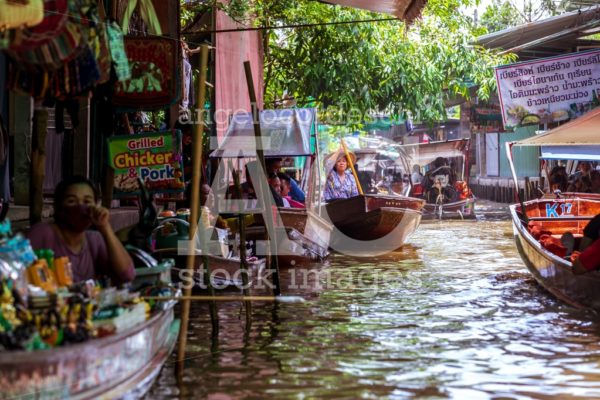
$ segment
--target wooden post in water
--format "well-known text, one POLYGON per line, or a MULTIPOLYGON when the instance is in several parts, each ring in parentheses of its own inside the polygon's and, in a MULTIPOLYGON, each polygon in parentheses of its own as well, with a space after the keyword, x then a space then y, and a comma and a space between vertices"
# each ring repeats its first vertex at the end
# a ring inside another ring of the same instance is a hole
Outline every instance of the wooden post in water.
MULTIPOLYGON (((189 244, 186 267, 191 276, 194 270, 196 246, 195 238, 198 225, 200 206, 200 182, 202 151, 202 139, 204 128, 204 108, 209 46, 203 43, 201 50, 201 60, 199 80, 199 88, 197 96, 197 106, 199 110, 196 123, 194 127, 193 141, 192 170, 192 183, 190 205, 191 210, 190 217, 189 244)), ((192 285, 188 284, 184 289, 184 300, 182 301, 181 324, 178 345, 177 359, 180 364, 179 366, 183 367, 189 320, 190 308, 190 298, 192 291, 192 285)), ((215 325, 216 314, 213 309, 217 304, 211 301, 211 319, 213 323, 213 333, 219 324, 215 325)), ((210 272, 206 269, 205 274, 210 272)), ((180 372, 184 369, 180 368, 180 372)))
MULTIPOLYGON (((251 66, 249 61, 245 61, 244 66, 246 77, 248 90, 251 103, 251 107, 256 143, 256 149, 257 157, 261 165, 264 172, 266 173, 266 166, 263 148, 263 142, 261 136, 260 118, 256 95, 253 80, 251 66)), ((277 255, 277 247, 276 238, 271 238, 269 233, 274 233, 274 224, 272 211, 270 208, 265 210, 267 236, 270 244, 270 253, 271 263, 273 270, 273 291, 275 296, 281 295, 279 269, 277 255)), ((262 203, 265 207, 272 202, 269 201, 271 194, 269 189, 265 187, 267 182, 263 178, 257 182, 259 198, 262 199, 262 203)))
MULTIPOLYGON (((245 219, 243 213, 238 213, 238 226, 240 237, 240 246, 239 250, 240 260, 240 269, 242 273, 243 295, 246 297, 250 295, 248 287, 249 280, 248 279, 248 274, 247 257, 245 244, 246 240, 246 232, 245 219)), ((242 199, 242 190, 239 177, 239 173, 233 168, 233 163, 229 159, 229 167, 231 170, 237 199, 242 199)), ((252 314, 252 306, 251 302, 245 302, 246 320, 246 330, 250 329, 252 314)))

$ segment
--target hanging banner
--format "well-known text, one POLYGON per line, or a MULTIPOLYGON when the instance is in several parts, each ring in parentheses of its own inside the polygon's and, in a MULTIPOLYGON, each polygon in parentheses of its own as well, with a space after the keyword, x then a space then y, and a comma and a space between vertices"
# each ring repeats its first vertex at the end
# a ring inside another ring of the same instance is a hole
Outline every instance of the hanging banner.
POLYGON ((507 129, 522 125, 533 123, 545 123, 562 121, 577 117, 583 114, 600 103, 598 99, 600 84, 600 50, 596 50, 555 57, 497 67, 495 71, 502 112, 503 123, 507 129))
POLYGON ((171 132, 166 132, 116 136, 107 139, 108 143, 109 164, 114 170, 114 197, 133 196, 140 194, 138 176, 143 181, 148 190, 154 193, 172 193, 185 191, 182 161, 181 131, 175 130, 171 132))

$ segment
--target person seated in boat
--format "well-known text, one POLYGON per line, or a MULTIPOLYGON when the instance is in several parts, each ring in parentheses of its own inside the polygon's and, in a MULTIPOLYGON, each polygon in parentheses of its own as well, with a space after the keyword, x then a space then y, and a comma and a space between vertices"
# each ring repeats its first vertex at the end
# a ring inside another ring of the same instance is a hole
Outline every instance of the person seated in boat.
MULTIPOLYGON (((351 198, 359 195, 356 181, 349 167, 348 159, 344 153, 340 152, 337 157, 334 167, 328 174, 325 185, 324 198, 327 202, 339 199, 351 198)), ((355 163, 356 157, 353 153, 349 153, 350 158, 350 162, 355 163)))
POLYGON ((593 170, 590 175, 591 184, 590 191, 592 193, 596 194, 600 194, 600 171, 596 170, 593 170))
POLYGON ((554 193, 557 190, 563 192, 567 190, 569 184, 568 179, 568 175, 564 166, 554 166, 549 175, 549 181, 550 193, 554 193))
POLYGON ((573 266, 573 274, 583 274, 600 269, 600 213, 588 222, 583 231, 583 235, 576 250, 574 248, 575 240, 572 234, 568 232, 561 237, 561 241, 569 253, 573 250, 570 256, 573 266))
POLYGON ((422 181, 424 176, 422 174, 420 165, 416 164, 413 167, 411 175, 411 181, 413 185, 421 184, 422 181))
POLYGON ((437 203, 440 195, 442 195, 442 202, 445 203, 455 202, 458 195, 456 190, 453 187, 456 180, 452 169, 448 164, 447 158, 439 157, 434 160, 434 166, 432 170, 427 172, 423 180, 425 197, 428 203, 437 203))
POLYGON ((288 175, 284 173, 279 173, 278 176, 281 183, 280 196, 281 194, 282 198, 288 202, 292 208, 305 208, 304 204, 293 199, 290 195, 292 178, 288 175))
POLYGON ((291 207, 288 201, 281 196, 281 181, 276 173, 271 173, 268 177, 269 188, 273 197, 276 207, 291 207))
POLYGON ((110 214, 109 210, 98 205, 98 194, 92 183, 84 177, 75 176, 62 180, 56 187, 54 197, 54 223, 41 222, 32 226, 27 235, 34 249, 49 249, 53 250, 55 257, 67 256, 71 264, 74 283, 102 276, 107 276, 113 279, 115 283, 131 282, 135 276, 135 272, 133 260, 115 234, 110 224, 110 214), (88 230, 93 226, 97 230, 88 230))
MULTIPOLYGON (((267 175, 274 173, 276 174, 280 172, 283 159, 270 157, 265 159, 265 163, 266 171, 267 175)), ((294 200, 303 203, 305 202, 305 194, 294 179, 290 177, 290 197, 294 200)))
POLYGON ((577 178, 573 181, 572 181, 567 189, 567 192, 583 193, 587 193, 591 192, 591 181, 590 177, 586 175, 582 175, 577 178))
POLYGON ((570 181, 573 182, 583 177, 588 177, 589 179, 592 169, 592 167, 590 163, 586 161, 582 161, 581 163, 580 161, 577 167, 577 171, 570 177, 570 181))

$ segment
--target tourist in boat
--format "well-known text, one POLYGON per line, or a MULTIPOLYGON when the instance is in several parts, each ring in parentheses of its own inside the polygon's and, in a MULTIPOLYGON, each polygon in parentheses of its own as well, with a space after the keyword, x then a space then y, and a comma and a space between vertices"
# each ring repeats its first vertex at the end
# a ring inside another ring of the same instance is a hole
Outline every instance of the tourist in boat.
MULTIPOLYGON (((303 203, 305 202, 305 194, 294 179, 290 177, 290 197, 294 200, 303 203)), ((281 168, 282 158, 271 158, 265 158, 265 163, 266 171, 267 175, 274 173, 276 174, 280 172, 281 168)))
POLYGON ((280 196, 281 194, 282 198, 288 202, 292 208, 305 208, 304 204, 293 199, 290 195, 292 178, 288 175, 284 173, 279 173, 278 176, 281 183, 280 196))
MULTIPOLYGON (((586 226, 583 231, 583 237, 580 242, 578 250, 574 251, 571 257, 573 264, 573 274, 582 274, 600 269, 600 214, 594 217, 586 226)), ((573 235, 571 234, 565 242, 574 242, 573 235)), ((561 240, 565 241, 565 234, 561 240)))
POLYGON ((591 183, 591 187, 590 192, 596 194, 600 194, 600 171, 596 170, 593 170, 590 175, 591 183))
POLYGON ((135 276, 135 271, 132 259, 115 234, 110 224, 110 215, 109 210, 98 205, 98 194, 91 182, 84 177, 74 176, 64 180, 56 186, 54 198, 54 223, 38 223, 31 228, 27 235, 34 249, 49 249, 53 250, 55 257, 69 257, 75 282, 107 276, 113 279, 115 283, 130 282, 135 276), (88 230, 93 226, 98 230, 88 230))
POLYGON ((414 167, 413 168, 411 176, 411 181, 413 185, 420 184, 421 184, 422 181, 424 176, 421 173, 421 169, 420 165, 416 164, 412 166, 414 167))
POLYGON ((568 179, 568 175, 564 166, 559 165, 554 167, 551 171, 549 175, 550 192, 553 193, 557 190, 563 192, 567 190, 569 184, 568 179))
MULTIPOLYGON (((351 171, 348 169, 349 165, 345 154, 340 152, 333 168, 329 173, 327 177, 324 194, 324 198, 327 202, 340 199, 350 198, 359 195, 356 181, 351 171)), ((351 159, 350 162, 355 163, 356 157, 353 153, 348 153, 351 159)))
POLYGON ((591 192, 591 178, 587 175, 582 175, 577 178, 573 181, 572 181, 567 190, 568 192, 583 193, 587 193, 591 192))
POLYGON ((442 194, 442 203, 450 203, 457 200, 458 194, 453 186, 456 181, 455 173, 448 164, 448 159, 441 157, 435 158, 433 169, 427 172, 423 180, 423 182, 425 197, 428 203, 437 203, 439 195, 442 194))
POLYGON ((268 177, 268 184, 276 206, 279 207, 291 207, 288 201, 281 196, 281 181, 276 173, 271 173, 268 177))
POLYGON ((590 176, 592 169, 591 165, 589 162, 583 161, 578 164, 577 171, 570 177, 570 181, 573 182, 583 177, 590 177, 590 176))

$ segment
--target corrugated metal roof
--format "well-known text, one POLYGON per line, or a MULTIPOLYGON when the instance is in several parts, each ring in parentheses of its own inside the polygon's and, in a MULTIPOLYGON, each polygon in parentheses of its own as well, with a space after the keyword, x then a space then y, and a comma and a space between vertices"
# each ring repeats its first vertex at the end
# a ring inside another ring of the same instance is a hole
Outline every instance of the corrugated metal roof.
MULTIPOLYGON (((520 53, 524 51, 543 52, 555 48, 572 51, 577 44, 577 40, 600 30, 600 6, 596 5, 588 8, 563 14, 538 21, 525 24, 479 37, 476 43, 488 48, 502 49, 508 52, 520 53)), ((548 56, 550 54, 539 54, 538 57, 548 56)))
POLYGON ((322 0, 322 2, 339 5, 368 10, 376 12, 391 14, 409 23, 419 16, 422 10, 426 4, 428 0, 322 0))

